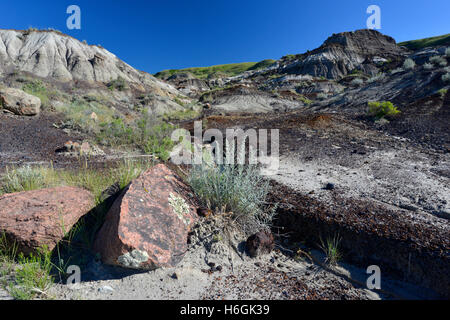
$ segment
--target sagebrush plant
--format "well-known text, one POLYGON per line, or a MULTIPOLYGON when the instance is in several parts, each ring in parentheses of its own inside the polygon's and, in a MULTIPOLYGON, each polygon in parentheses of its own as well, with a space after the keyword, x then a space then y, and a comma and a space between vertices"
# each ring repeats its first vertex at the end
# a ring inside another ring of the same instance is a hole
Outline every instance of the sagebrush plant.
POLYGON ((435 65, 442 66, 440 67, 444 67, 448 64, 447 63, 446 59, 442 56, 434 56, 429 59, 429 62, 435 65))
POLYGON ((340 251, 339 246, 341 239, 338 233, 336 235, 327 238, 325 242, 320 237, 320 242, 321 242, 319 246, 325 254, 326 256, 325 262, 330 265, 335 265, 342 259, 342 255, 340 251))
POLYGON ((40 166, 33 167, 27 164, 26 166, 14 168, 7 167, 5 172, 1 178, 0 176, 0 192, 5 193, 10 193, 33 190, 53 186, 57 179, 56 175, 52 168, 48 168, 40 166))
POLYGON ((403 69, 406 70, 410 70, 414 69, 415 65, 416 65, 415 63, 412 59, 408 58, 404 61, 403 65, 403 69))
POLYGON ((449 82, 450 82, 450 73, 445 73, 447 74, 442 75, 442 81, 446 83, 449 82))
POLYGON ((123 77, 119 76, 115 79, 110 81, 107 85, 107 86, 110 90, 114 90, 123 91, 129 89, 129 87, 126 81, 123 77))
MULTIPOLYGON (((232 212, 234 218, 246 233, 252 233, 265 228, 269 228, 274 212, 265 208, 266 200, 269 190, 269 182, 260 175, 260 171, 257 165, 253 164, 214 164, 212 165, 207 162, 203 162, 202 164, 193 166, 188 177, 188 181, 194 192, 206 207, 217 212, 232 212)), ((227 144, 227 154, 231 147, 234 149, 234 143, 227 144)), ((238 158, 242 156, 243 150, 238 151, 238 158)), ((243 163, 238 160, 237 163, 243 163)))
POLYGON ((367 83, 371 83, 383 80, 386 77, 384 73, 381 73, 377 74, 378 75, 372 77, 367 80, 367 83))
POLYGON ((383 101, 381 102, 375 101, 373 102, 368 102, 368 106, 369 110, 368 111, 369 115, 375 117, 375 119, 380 119, 386 117, 391 117, 396 115, 400 113, 400 110, 389 101, 383 101))
POLYGON ((432 70, 434 67, 434 65, 430 63, 425 63, 423 66, 425 70, 432 70))
POLYGON ((364 82, 364 80, 360 78, 356 78, 352 80, 351 83, 353 85, 359 86, 363 84, 364 82))

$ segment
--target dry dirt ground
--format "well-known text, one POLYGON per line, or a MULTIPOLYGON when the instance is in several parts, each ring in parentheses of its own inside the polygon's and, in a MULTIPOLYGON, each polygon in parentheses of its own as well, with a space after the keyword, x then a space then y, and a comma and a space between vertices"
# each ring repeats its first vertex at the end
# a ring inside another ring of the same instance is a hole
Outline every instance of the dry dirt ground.
MULTIPOLYGON (((104 266, 93 257, 89 257, 82 272, 82 283, 74 289, 58 283, 49 292, 49 297, 59 299, 379 299, 448 297, 450 290, 448 271, 450 246, 449 231, 450 180, 449 153, 417 142, 414 138, 393 135, 370 123, 348 116, 332 114, 306 114, 297 111, 284 114, 225 116, 212 116, 207 119, 208 127, 222 129, 234 127, 280 129, 280 169, 272 178, 271 202, 278 202, 279 208, 274 230, 277 235, 277 250, 268 255, 251 260, 243 251, 244 235, 224 233, 219 242, 213 235, 222 232, 218 226, 223 222, 205 219, 194 229, 189 248, 178 267, 139 273, 127 272, 104 266), (325 266, 322 252, 316 250, 320 239, 340 234, 344 260, 336 267, 325 266), (380 265, 382 272, 382 290, 368 290, 364 284, 367 278, 366 267, 372 264, 380 265), (313 261, 306 255, 295 255, 299 247, 309 254, 313 261)), ((70 136, 52 126, 59 119, 43 115, 32 120, 0 114, 1 126, 0 168, 12 164, 55 160, 62 166, 76 166, 77 160, 56 156, 54 151, 69 139, 75 141, 83 137, 70 136)), ((94 160, 103 165, 108 165, 109 157, 94 160)), ((0 298, 7 298, 6 292, 0 292, 0 298)), ((192 128, 192 123, 184 123, 185 127, 192 128)))

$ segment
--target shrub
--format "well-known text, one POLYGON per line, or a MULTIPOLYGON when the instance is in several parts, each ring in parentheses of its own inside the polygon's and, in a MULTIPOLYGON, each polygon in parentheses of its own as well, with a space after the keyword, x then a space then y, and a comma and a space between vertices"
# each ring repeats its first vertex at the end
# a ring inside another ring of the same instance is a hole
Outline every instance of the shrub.
POLYGON ((415 65, 415 63, 412 59, 408 58, 404 61, 403 65, 403 69, 406 70, 410 70, 414 69, 415 65))
POLYGON ((107 86, 110 90, 114 90, 123 91, 128 89, 128 86, 125 80, 125 79, 120 76, 117 77, 119 78, 110 81, 107 85, 107 86))
POLYGON ((442 66, 440 67, 444 67, 448 64, 447 63, 446 59, 441 56, 434 56, 429 59, 429 62, 435 65, 442 66))
POLYGON ((371 83, 383 80, 384 78, 385 80, 385 75, 384 73, 380 73, 375 76, 374 76, 367 80, 367 83, 371 83))
POLYGON ((364 82, 364 80, 359 78, 356 78, 352 80, 351 83, 352 85, 359 86, 363 84, 364 82))
POLYGON ((12 193, 17 192, 26 191, 48 187, 54 184, 55 180, 55 176, 52 174, 52 170, 41 167, 32 167, 28 165, 27 166, 16 168, 7 168, 5 173, 0 181, 0 192, 5 193, 12 193))
POLYGON ((430 70, 434 68, 433 64, 429 63, 425 63, 423 66, 425 70, 430 70))
POLYGON ((387 101, 382 101, 384 102, 369 102, 368 104, 369 110, 369 114, 377 119, 382 119, 380 118, 392 116, 399 114, 400 112, 391 102, 387 101))
POLYGON ((317 95, 317 99, 322 100, 326 99, 328 96, 326 93, 320 92, 322 93, 318 93, 317 95))
POLYGON ((394 68, 391 72, 391 75, 401 72, 405 71, 404 70, 403 68, 396 68, 395 70, 394 68))
POLYGON ((257 165, 229 164, 208 165, 205 161, 202 165, 194 165, 188 177, 188 181, 195 193, 206 207, 217 212, 232 212, 234 217, 241 227, 246 233, 253 233, 269 226, 274 212, 268 212, 263 208, 269 191, 269 182, 260 175, 257 165))
POLYGON ((450 47, 447 47, 445 51, 445 55, 446 57, 450 57, 450 47))
POLYGON ((450 73, 447 73, 442 76, 442 81, 445 82, 450 82, 450 73))

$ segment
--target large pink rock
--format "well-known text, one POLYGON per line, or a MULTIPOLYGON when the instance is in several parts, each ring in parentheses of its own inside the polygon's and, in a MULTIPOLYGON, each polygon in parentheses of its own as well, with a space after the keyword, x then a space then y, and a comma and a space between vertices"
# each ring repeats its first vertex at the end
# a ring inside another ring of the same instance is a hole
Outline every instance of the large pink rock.
POLYGON ((159 164, 148 170, 135 180, 126 188, 115 202, 106 217, 104 224, 100 230, 94 243, 94 250, 100 254, 104 263, 130 268, 141 269, 153 269, 157 267, 176 265, 181 259, 187 248, 187 238, 191 225, 198 219, 192 193, 189 187, 173 172, 163 164, 159 164))
POLYGON ((19 250, 27 254, 36 251, 36 249, 45 245, 52 251, 58 242, 65 236, 78 221, 83 216, 89 212, 94 206, 94 198, 91 193, 83 189, 64 186, 60 187, 7 194, 0 196, 0 236, 4 232, 8 241, 18 244, 19 250))

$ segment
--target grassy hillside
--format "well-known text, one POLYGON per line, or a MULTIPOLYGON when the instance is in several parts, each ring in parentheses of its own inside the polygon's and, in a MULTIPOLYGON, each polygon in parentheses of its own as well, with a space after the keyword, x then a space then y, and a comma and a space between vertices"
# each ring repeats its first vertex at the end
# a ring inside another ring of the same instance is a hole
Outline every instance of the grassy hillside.
POLYGON ((166 79, 175 74, 181 72, 188 72, 200 79, 204 79, 214 77, 226 77, 235 76, 249 70, 256 70, 264 68, 275 62, 275 60, 268 59, 258 62, 249 62, 218 65, 207 67, 198 67, 182 69, 174 69, 166 70, 156 73, 155 77, 162 79, 166 79))
POLYGON ((447 35, 444 35, 433 37, 416 40, 414 40, 398 43, 398 45, 407 47, 408 49, 412 50, 416 50, 421 49, 426 47, 442 45, 446 45, 450 46, 450 34, 445 34, 447 35))

